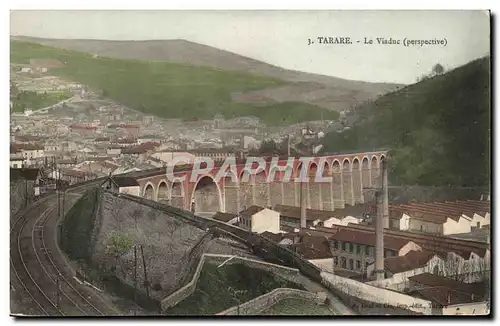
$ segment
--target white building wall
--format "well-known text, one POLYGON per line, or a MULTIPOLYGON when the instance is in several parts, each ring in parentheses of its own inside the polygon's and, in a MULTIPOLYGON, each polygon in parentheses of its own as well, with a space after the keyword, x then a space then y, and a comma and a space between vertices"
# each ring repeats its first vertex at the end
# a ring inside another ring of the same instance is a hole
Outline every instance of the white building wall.
POLYGON ((458 222, 450 218, 447 219, 446 223, 443 224, 443 235, 454 234, 464 233, 468 233, 471 232, 471 225, 470 221, 462 217, 460 217, 458 222))
POLYGON ((258 212, 251 216, 251 232, 261 233, 266 231, 274 233, 278 233, 280 230, 280 213, 266 208, 258 212))
POLYGON ((490 225, 489 212, 488 214, 487 212, 485 216, 482 216, 476 213, 475 212, 470 221, 471 228, 472 227, 478 228, 477 227, 479 222, 479 227, 483 227, 485 225, 490 225), (485 217, 487 216, 488 218, 485 217))
POLYGON ((398 251, 398 256, 404 256, 409 252, 413 250, 414 251, 422 251, 422 248, 418 245, 412 241, 410 241, 398 251))
POLYGON ((13 168, 22 168, 23 166, 23 164, 24 160, 11 160, 10 163, 10 167, 13 168))
POLYGON ((457 305, 453 305, 445 307, 441 310, 443 315, 487 315, 490 311, 488 302, 476 302, 472 303, 462 304, 457 305))
POLYGON ((119 189, 119 193, 129 194, 132 195, 136 196, 140 196, 140 186, 131 186, 129 187, 120 187, 119 189))
POLYGON ((181 163, 190 164, 194 162, 195 155, 185 152, 157 152, 151 155, 151 156, 155 158, 159 159, 168 164, 172 163, 183 164, 181 163))
POLYGON ((409 222, 409 230, 411 231, 424 232, 434 234, 443 234, 443 224, 429 222, 410 217, 409 222))
POLYGON ((334 273, 333 258, 326 258, 324 259, 315 259, 307 260, 322 270, 330 273, 334 273))

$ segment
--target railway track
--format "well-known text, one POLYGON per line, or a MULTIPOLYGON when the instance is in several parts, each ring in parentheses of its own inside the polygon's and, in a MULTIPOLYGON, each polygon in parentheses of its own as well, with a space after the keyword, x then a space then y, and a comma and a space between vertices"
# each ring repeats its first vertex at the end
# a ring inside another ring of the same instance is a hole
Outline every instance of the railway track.
MULTIPOLYGON (((24 290, 36 305, 41 315, 51 316, 104 316, 103 312, 98 308, 81 291, 84 285, 78 284, 73 278, 67 279, 64 272, 60 271, 54 261, 53 253, 48 248, 46 244, 47 238, 52 234, 45 232, 47 223, 57 208, 57 195, 54 194, 43 198, 19 215, 12 225, 10 232, 10 244, 11 248, 10 263, 16 277, 24 290)), ((77 195, 95 184, 86 184, 68 189, 68 193, 77 195)))

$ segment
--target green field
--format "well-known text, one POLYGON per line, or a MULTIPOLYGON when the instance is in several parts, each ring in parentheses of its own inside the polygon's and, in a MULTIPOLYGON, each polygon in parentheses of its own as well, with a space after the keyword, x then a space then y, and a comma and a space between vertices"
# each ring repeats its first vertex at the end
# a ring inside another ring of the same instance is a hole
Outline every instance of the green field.
POLYGON ((46 93, 38 94, 35 92, 23 91, 18 93, 16 97, 12 99, 14 112, 24 112, 25 109, 39 109, 58 103, 71 97, 71 94, 68 92, 46 93))
POLYGON ((286 280, 271 273, 255 268, 251 268, 241 264, 232 264, 217 268, 217 265, 207 263, 203 267, 195 292, 177 305, 166 312, 167 315, 214 315, 231 307, 236 306, 238 302, 243 303, 276 289, 281 287, 294 288, 304 290, 301 286, 286 280))
POLYGON ((92 89, 102 91, 104 96, 145 113, 167 118, 204 119, 212 119, 217 112, 228 118, 243 116, 256 116, 269 125, 283 125, 321 119, 321 110, 325 119, 338 119, 338 113, 304 103, 286 103, 261 106, 232 102, 231 93, 264 89, 285 85, 284 81, 274 78, 262 77, 244 73, 160 62, 148 62, 102 58, 94 58, 89 54, 70 51, 25 42, 11 41, 11 63, 27 63, 31 59, 57 59, 65 64, 64 68, 52 69, 49 73, 88 85, 92 89))
POLYGON ((289 299, 285 299, 280 301, 266 310, 261 312, 260 315, 336 315, 333 311, 329 309, 329 307, 325 305, 319 305, 312 302, 300 299, 291 298, 289 299))

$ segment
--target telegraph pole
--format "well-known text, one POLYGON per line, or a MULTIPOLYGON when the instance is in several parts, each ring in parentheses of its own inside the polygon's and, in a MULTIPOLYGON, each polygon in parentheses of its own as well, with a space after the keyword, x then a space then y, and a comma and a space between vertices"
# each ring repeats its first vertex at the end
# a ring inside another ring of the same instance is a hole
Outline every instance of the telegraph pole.
POLYGON ((145 284, 148 300, 150 297, 149 286, 149 282, 147 276, 147 272, 146 263, 144 258, 143 245, 141 244, 140 246, 143 263, 144 271, 144 279, 145 277, 144 286, 145 284))
POLYGON ((136 301, 137 285, 137 245, 134 245, 134 301, 136 301))

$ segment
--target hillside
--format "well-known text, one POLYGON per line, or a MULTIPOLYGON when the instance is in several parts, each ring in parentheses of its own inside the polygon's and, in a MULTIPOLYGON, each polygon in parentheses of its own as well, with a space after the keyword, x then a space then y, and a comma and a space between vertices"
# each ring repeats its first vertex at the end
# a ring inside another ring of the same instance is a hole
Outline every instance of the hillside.
POLYGON ((331 110, 340 111, 371 99, 400 87, 402 85, 347 80, 334 77, 288 70, 236 54, 208 46, 183 40, 116 41, 102 40, 82 40, 46 39, 26 37, 13 37, 12 39, 55 47, 63 49, 95 54, 99 56, 119 59, 174 63, 192 66, 207 67, 223 70, 238 71, 255 75, 280 79, 288 82, 286 86, 259 91, 254 91, 246 96, 239 96, 234 100, 242 103, 253 102, 253 98, 263 99, 269 104, 275 102, 279 103, 289 101, 307 103, 331 110))
POLYGON ((289 101, 281 103, 263 104, 236 103, 231 100, 232 93, 252 91, 286 85, 284 81, 274 78, 257 76, 235 71, 222 71, 204 67, 194 67, 161 62, 146 62, 105 58, 95 58, 91 55, 78 52, 63 50, 31 43, 12 41, 11 46, 11 63, 29 63, 30 59, 55 59, 65 64, 63 67, 50 69, 49 74, 59 76, 88 85, 91 89, 101 91, 103 95, 136 110, 166 118, 211 119, 219 112, 227 118, 242 116, 257 116, 269 125, 293 124, 301 121, 320 120, 321 118, 334 120, 338 118, 338 113, 324 109, 305 103, 289 101))
POLYGON ((442 75, 436 76, 392 93, 385 95, 374 101, 360 106, 355 110, 360 119, 351 129, 341 133, 328 133, 324 139, 325 151, 365 150, 371 148, 390 148, 392 157, 390 178, 392 183, 401 184, 476 186, 489 185, 490 168, 490 56, 471 62, 442 75))

